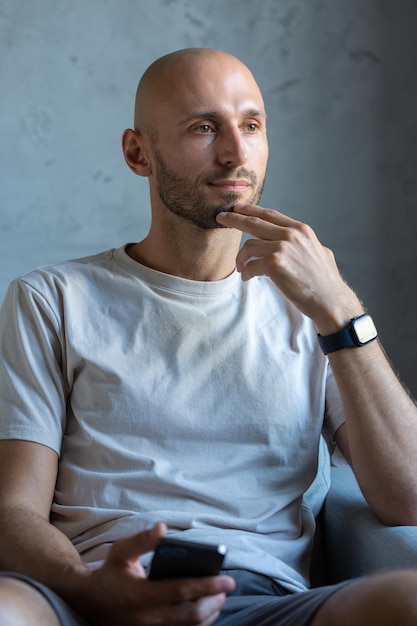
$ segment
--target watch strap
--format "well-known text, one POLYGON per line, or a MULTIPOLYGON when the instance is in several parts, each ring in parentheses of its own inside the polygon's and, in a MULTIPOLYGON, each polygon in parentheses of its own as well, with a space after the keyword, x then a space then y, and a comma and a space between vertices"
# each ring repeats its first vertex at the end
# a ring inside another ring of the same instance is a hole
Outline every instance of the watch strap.
POLYGON ((358 343, 354 339, 351 332, 350 324, 342 330, 337 332, 330 335, 324 336, 318 335, 318 340, 322 351, 326 354, 346 348, 358 346, 358 343))

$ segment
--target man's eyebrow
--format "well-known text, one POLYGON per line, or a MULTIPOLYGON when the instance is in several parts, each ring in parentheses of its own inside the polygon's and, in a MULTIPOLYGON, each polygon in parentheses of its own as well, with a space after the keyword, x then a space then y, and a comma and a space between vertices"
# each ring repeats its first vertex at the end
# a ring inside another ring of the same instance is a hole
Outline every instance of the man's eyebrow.
POLYGON ((266 112, 264 109, 258 109, 252 108, 245 111, 245 117, 255 117, 262 118, 266 120, 267 117, 266 112))
MULTIPOLYGON (((217 111, 201 110, 203 111, 196 111, 187 116, 184 117, 179 120, 179 124, 182 125, 189 123, 195 120, 205 119, 214 121, 223 119, 224 115, 217 111)), ((266 121, 267 116, 264 109, 258 109, 253 108, 242 111, 239 116, 245 117, 249 117, 262 118, 266 121)))
POLYGON ((222 118, 218 112, 212 111, 196 111, 184 117, 179 120, 179 124, 185 124, 192 121, 200 119, 210 119, 214 120, 222 118))

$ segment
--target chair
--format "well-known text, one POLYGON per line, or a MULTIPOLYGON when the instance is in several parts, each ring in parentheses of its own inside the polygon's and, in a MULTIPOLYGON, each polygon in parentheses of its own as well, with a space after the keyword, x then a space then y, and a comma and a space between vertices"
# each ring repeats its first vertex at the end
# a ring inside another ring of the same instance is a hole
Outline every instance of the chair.
POLYGON ((316 562, 312 577, 313 585, 325 582, 330 584, 376 572, 390 569, 417 568, 417 526, 403 526, 389 527, 384 525, 372 511, 364 499, 350 466, 331 467, 331 486, 318 520, 317 546, 321 544, 322 554, 321 562, 316 562))

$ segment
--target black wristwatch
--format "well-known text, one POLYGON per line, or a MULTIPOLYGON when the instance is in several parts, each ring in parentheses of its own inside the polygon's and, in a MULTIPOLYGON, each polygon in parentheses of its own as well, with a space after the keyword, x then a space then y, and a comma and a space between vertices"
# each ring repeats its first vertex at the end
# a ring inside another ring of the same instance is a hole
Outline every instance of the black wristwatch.
POLYGON ((352 319, 348 326, 342 330, 327 336, 318 335, 318 340, 321 348, 325 355, 329 353, 350 347, 359 347, 363 346, 377 338, 377 331, 371 316, 367 314, 362 315, 352 319))

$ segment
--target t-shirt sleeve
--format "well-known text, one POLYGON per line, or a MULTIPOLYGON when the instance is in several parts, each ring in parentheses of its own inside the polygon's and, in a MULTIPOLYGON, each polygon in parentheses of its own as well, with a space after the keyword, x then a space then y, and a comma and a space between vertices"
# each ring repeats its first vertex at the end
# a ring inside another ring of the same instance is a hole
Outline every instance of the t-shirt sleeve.
POLYGON ((11 284, 6 295, 0 314, 0 439, 16 439, 37 442, 52 448, 59 454, 62 439, 65 428, 66 410, 66 395, 62 366, 63 348, 62 331, 57 314, 45 296, 23 279, 18 279, 11 284))

